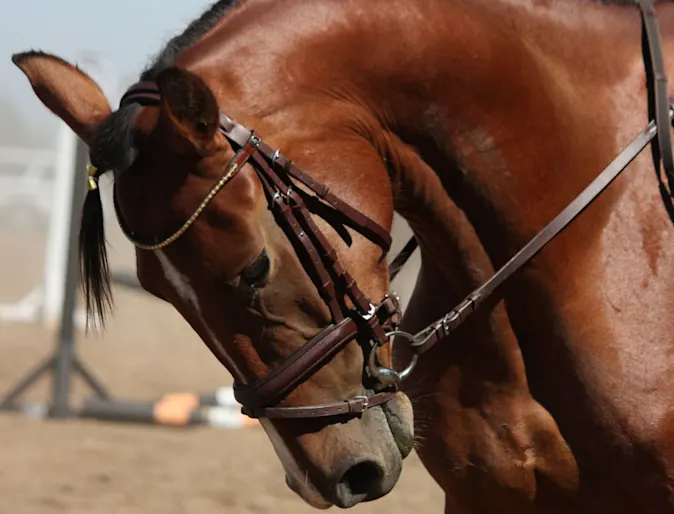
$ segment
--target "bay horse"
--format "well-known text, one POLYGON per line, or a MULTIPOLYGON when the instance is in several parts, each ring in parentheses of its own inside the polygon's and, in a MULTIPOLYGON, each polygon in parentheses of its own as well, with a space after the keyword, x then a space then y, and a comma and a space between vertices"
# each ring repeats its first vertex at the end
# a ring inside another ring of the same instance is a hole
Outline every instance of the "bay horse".
MULTIPOLYGON (((418 358, 403 337, 424 329, 486 281, 584 189, 651 120, 639 7, 587 0, 232 0, 218 2, 170 43, 113 110, 98 85, 82 71, 54 55, 32 51, 13 56, 41 101, 89 145, 92 164, 81 229, 83 279, 88 311, 102 322, 111 305, 98 177, 108 169, 114 173, 114 202, 120 225, 137 247, 137 274, 144 289, 173 305, 233 376, 246 413, 260 418, 284 468, 288 485, 314 508, 349 507, 387 495, 395 486, 405 457, 415 448, 431 475, 446 493, 446 513, 674 513, 674 345, 674 249, 669 208, 650 152, 642 152, 600 197, 453 332, 418 358), (419 244, 422 264, 412 297, 401 322, 385 259, 394 210, 407 220, 419 244)), ((666 70, 674 66, 674 5, 656 3, 666 70)))

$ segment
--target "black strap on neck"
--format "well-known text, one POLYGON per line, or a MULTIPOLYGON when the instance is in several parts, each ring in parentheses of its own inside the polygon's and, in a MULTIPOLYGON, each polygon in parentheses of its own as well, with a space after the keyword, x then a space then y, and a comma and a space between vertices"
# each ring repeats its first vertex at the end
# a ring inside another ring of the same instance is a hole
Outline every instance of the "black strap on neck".
POLYGON ((670 100, 668 94, 668 84, 662 50, 661 39, 656 12, 653 6, 652 0, 637 0, 641 12, 642 22, 642 49, 645 69, 648 98, 648 111, 649 119, 655 119, 658 131, 657 139, 652 142, 651 149, 656 173, 660 182, 661 195, 674 222, 674 208, 671 197, 674 187, 674 157, 672 151, 672 143, 669 112, 670 108, 670 100), (665 187, 661 177, 661 168, 665 173, 669 187, 669 192, 665 187))

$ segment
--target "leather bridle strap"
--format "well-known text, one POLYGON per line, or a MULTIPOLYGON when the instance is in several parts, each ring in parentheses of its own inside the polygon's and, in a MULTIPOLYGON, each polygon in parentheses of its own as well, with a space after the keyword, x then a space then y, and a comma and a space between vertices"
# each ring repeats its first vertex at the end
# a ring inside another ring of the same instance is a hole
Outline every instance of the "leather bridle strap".
MULTIPOLYGON (((234 384, 235 399, 243 406, 243 411, 247 416, 273 418, 322 417, 361 412, 365 409, 387 401, 391 398, 391 392, 381 392, 368 397, 356 397, 355 399, 307 407, 267 407, 279 402, 358 336, 360 328, 354 319, 346 318, 339 323, 326 328, 296 352, 272 369, 264 378, 249 384, 234 384)), ((400 311, 397 299, 392 296, 388 296, 378 307, 375 316, 382 326, 386 326, 390 323, 397 323, 400 311)))
MULTIPOLYGON (((336 292, 348 295, 361 316, 370 315, 371 329, 377 341, 382 344, 386 341, 385 332, 371 312, 373 307, 371 302, 358 287, 354 279, 343 268, 339 263, 336 252, 311 218, 302 197, 294 188, 289 176, 289 169, 293 166, 290 161, 264 143, 252 133, 245 145, 253 144, 257 150, 251 157, 253 166, 263 186, 270 207, 277 221, 295 247, 297 253, 307 271, 318 271, 319 277, 313 281, 330 309, 335 323, 343 319, 341 312, 337 312, 337 304, 341 300, 335 296, 336 292), (326 268, 330 276, 326 276, 326 268)), ((311 179, 302 172, 303 183, 309 183, 311 189, 332 202, 334 209, 341 209, 345 204, 334 195, 328 192, 328 188, 311 179)), ((368 224, 379 227, 361 214, 357 213, 362 219, 357 225, 361 226, 368 224)), ((224 125, 225 136, 230 137, 234 131, 236 124, 228 131, 224 125)), ((299 174, 296 168, 292 175, 299 174)))
POLYGON ((316 418, 322 418, 340 416, 357 415, 362 413, 368 409, 385 403, 391 400, 396 396, 396 392, 381 392, 370 396, 357 396, 351 399, 341 402, 288 408, 278 407, 269 407, 259 412, 259 417, 265 417, 271 419, 316 418))
POLYGON ((333 323, 338 323, 344 319, 337 296, 335 285, 323 263, 320 254, 308 233, 301 227, 290 206, 284 200, 282 195, 277 193, 282 184, 273 184, 281 180, 266 166, 264 171, 259 170, 264 164, 255 152, 252 157, 256 172, 262 184, 272 213, 277 223, 293 246, 297 255, 305 270, 318 290, 319 294, 330 310, 333 323))
MULTIPOLYGON (((333 208, 335 214, 339 215, 343 223, 349 226, 380 247, 385 253, 389 251, 392 241, 390 234, 377 223, 367 216, 356 210, 337 196, 326 186, 317 181, 297 167, 290 159, 268 145, 261 139, 256 146, 259 153, 263 155, 273 168, 283 169, 288 175, 298 180, 333 208)), ((230 141, 242 146, 249 140, 253 132, 240 125, 224 114, 221 114, 220 123, 225 134, 230 141)))
POLYGON ((315 337, 300 348, 297 352, 275 367, 262 379, 253 383, 245 385, 234 384, 235 397, 247 412, 262 408, 276 403, 297 387, 305 375, 311 375, 357 336, 358 328, 355 321, 350 318, 345 318, 339 323, 325 328, 315 337))
POLYGON ((656 14, 651 0, 638 0, 642 19, 642 45, 648 95, 649 120, 655 118, 658 131, 658 138, 652 144, 654 163, 656 169, 660 174, 660 160, 668 180, 670 191, 674 191, 674 159, 672 147, 671 132, 669 128, 669 109, 668 84, 662 51, 661 38, 656 14))
POLYGON ((390 264, 389 269, 389 278, 390 282, 393 282, 399 273, 408 261, 418 247, 418 242, 415 236, 412 236, 403 248, 390 264))
MULTIPOLYGON (((560 233, 606 189, 655 137, 658 131, 656 122, 652 121, 645 130, 626 147, 602 173, 553 220, 485 283, 476 289, 447 314, 414 336, 412 344, 417 354, 423 354, 430 350, 434 345, 454 331, 509 278, 527 263, 555 237, 560 233)), ((674 107, 670 106, 668 117, 670 124, 674 113, 674 107)))
MULTIPOLYGON (((253 157, 254 167, 265 189, 272 212, 279 212, 286 220, 277 219, 280 225, 285 221, 293 225, 294 237, 309 237, 315 248, 311 252, 312 258, 319 262, 329 270, 331 288, 348 294, 361 314, 367 314, 370 309, 370 302, 357 287, 354 280, 342 269, 338 262, 336 252, 311 219, 302 198, 292 189, 292 185, 286 177, 282 177, 265 160, 261 153, 256 153, 253 157)), ((306 239, 301 239, 304 244, 306 239)))
MULTIPOLYGON (((343 311, 349 310, 343 304, 343 295, 347 294, 354 304, 361 317, 369 316, 370 330, 380 344, 385 342, 386 334, 374 315, 372 303, 358 287, 355 281, 339 264, 336 252, 309 216, 305 205, 300 196, 294 191, 287 177, 281 177, 277 172, 277 168, 271 166, 266 162, 262 153, 257 152, 252 155, 253 167, 257 173, 265 191, 271 211, 293 245, 305 269, 314 280, 315 285, 330 308, 334 323, 344 319, 343 311), (319 272, 318 281, 310 271, 319 272), (337 291, 341 297, 336 297, 337 291)), ((259 140, 255 146, 261 146, 259 140)))

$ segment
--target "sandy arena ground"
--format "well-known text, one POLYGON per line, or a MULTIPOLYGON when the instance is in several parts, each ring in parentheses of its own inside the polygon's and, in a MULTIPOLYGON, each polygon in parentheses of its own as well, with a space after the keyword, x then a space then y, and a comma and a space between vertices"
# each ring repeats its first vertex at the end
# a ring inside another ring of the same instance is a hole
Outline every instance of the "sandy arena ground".
MULTIPOLYGON (((32 420, 12 414, 0 414, 2 445, 0 452, 0 514, 126 514, 305 513, 315 512, 286 488, 280 465, 263 430, 257 426, 230 431, 202 428, 174 429, 77 420, 64 422, 32 420)), ((165 393, 187 391, 208 392, 232 382, 227 372, 222 369, 187 325, 172 308, 147 296, 116 288, 116 312, 103 336, 78 336, 78 350, 83 359, 118 398, 151 399, 165 393)), ((44 235, 33 227, 0 228, 0 303, 17 301, 39 282, 44 260, 44 235)), ((42 357, 49 353, 55 343, 55 333, 42 326, 0 324, 0 395, 42 357)), ((443 511, 442 494, 414 455, 408 459, 402 478, 395 491, 382 500, 354 508, 353 513, 438 513, 443 511)), ((113 234, 112 266, 117 269, 133 269, 131 248, 117 235, 113 234)), ((28 399, 46 400, 49 382, 31 390, 28 399)), ((76 382, 74 400, 82 398, 83 388, 76 382)))

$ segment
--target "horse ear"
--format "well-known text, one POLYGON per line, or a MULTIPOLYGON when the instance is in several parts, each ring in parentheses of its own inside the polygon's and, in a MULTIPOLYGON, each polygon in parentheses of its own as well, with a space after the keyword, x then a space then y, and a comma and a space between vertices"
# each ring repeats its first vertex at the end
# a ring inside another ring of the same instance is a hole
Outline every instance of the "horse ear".
POLYGON ((98 84, 82 71, 59 57, 41 52, 26 52, 13 55, 11 60, 27 77, 34 91, 43 104, 66 123, 87 145, 91 145, 91 140, 98 126, 111 112, 110 104, 98 84))
POLYGON ((156 82, 161 94, 163 111, 182 136, 190 142, 199 153, 203 154, 208 153, 219 127, 219 108, 216 100, 212 92, 202 79, 190 72, 176 67, 169 67, 158 74, 156 82))

